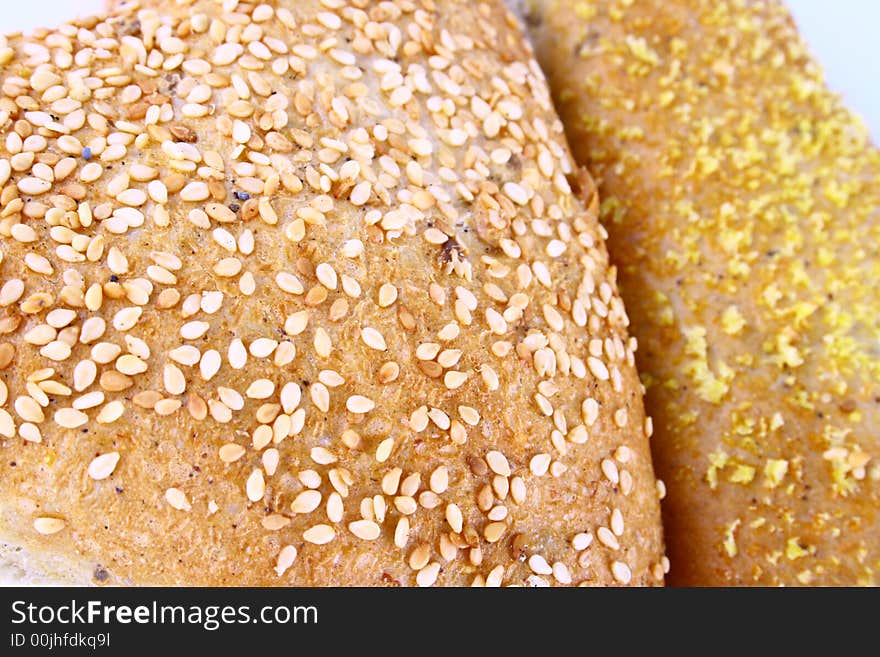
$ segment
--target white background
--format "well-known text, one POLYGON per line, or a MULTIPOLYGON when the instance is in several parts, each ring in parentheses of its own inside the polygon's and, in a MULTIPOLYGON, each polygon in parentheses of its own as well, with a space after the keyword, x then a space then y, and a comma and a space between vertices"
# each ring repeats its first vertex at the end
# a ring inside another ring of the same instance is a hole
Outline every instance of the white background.
MULTIPOLYGON (((787 0, 809 44, 825 68, 831 88, 842 93, 849 106, 862 115, 876 139, 880 136, 880 57, 877 53, 877 34, 880 23, 880 0, 787 0)), ((100 11, 104 4, 103 0, 0 0, 0 32, 32 29, 38 26, 46 27, 63 19, 100 11)))

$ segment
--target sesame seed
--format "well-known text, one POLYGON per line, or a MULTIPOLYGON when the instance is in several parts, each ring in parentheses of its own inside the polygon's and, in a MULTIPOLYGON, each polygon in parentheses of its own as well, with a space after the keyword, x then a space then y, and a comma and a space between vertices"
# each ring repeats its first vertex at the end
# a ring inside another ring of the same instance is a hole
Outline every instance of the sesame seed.
POLYGON ((438 494, 443 494, 447 490, 449 481, 448 480, 448 471, 446 466, 440 466, 432 472, 429 480, 429 484, 432 491, 438 494))
POLYGON ((233 257, 227 257, 218 261, 213 268, 214 273, 218 276, 223 277, 233 277, 238 275, 242 269, 242 265, 241 261, 233 257))
POLYGON ((632 577, 631 571, 628 565, 619 561, 614 561, 611 566, 612 574, 617 581, 623 584, 629 584, 632 577))
POLYGON ((119 452, 111 452, 97 456, 93 459, 88 467, 88 475, 94 480, 102 480, 108 478, 114 471, 120 459, 119 452))
POLYGON ((616 451, 615 449, 614 458, 621 463, 627 463, 632 458, 633 452, 628 446, 622 445, 616 451))
POLYGON ((382 463, 386 461, 389 458, 394 446, 394 438, 386 438, 379 443, 376 450, 375 457, 377 462, 382 463))
POLYGON ((287 316, 284 327, 285 333, 292 336, 298 335, 304 331, 308 323, 309 317, 309 311, 299 311, 287 316))
POLYGON ((267 379, 257 379, 249 385, 245 394, 248 398, 255 399, 267 399, 274 393, 275 387, 273 382, 267 379))
POLYGON ((459 336, 460 332, 460 325, 456 322, 450 322, 442 327, 437 334, 438 339, 447 342, 453 340, 459 336))
POLYGON ((421 343, 416 349, 416 357, 421 360, 431 360, 435 358, 441 349, 441 345, 434 343, 421 343))
POLYGON ((49 343, 40 350, 40 354, 48 359, 60 362, 66 360, 71 354, 71 346, 64 342, 58 341, 54 341, 49 343))
POLYGON ((558 561, 553 564, 552 570, 554 578, 561 584, 566 585, 571 584, 572 578, 569 569, 564 563, 558 561))
POLYGON ((379 537, 381 531, 379 525, 374 522, 367 520, 352 521, 348 526, 349 529, 354 535, 363 540, 374 540, 379 537))
POLYGON ((364 414, 369 412, 375 408, 375 403, 368 398, 360 395, 351 395, 346 402, 346 407, 351 413, 364 414))
POLYGON ((18 430, 20 437, 26 441, 36 443, 42 442, 42 435, 38 427, 34 423, 26 422, 19 426, 18 430))
POLYGON ((601 468, 605 477, 615 485, 619 483, 619 472, 615 463, 609 459, 603 459, 601 463, 601 468))
POLYGON ((120 192, 116 197, 116 200, 124 205, 134 207, 138 207, 144 204, 147 198, 146 193, 141 190, 132 188, 120 192))
POLYGON ((367 203, 372 193, 372 184, 368 181, 362 181, 353 187, 348 199, 354 206, 361 206, 367 203))
POLYGON ((460 508, 455 504, 450 504, 446 506, 445 517, 449 525, 456 534, 461 533, 463 526, 463 517, 460 508))
POLYGON ((246 483, 246 493, 249 500, 255 502, 261 501, 265 493, 265 482, 262 470, 258 468, 253 470, 249 476, 246 483))
POLYGON ((240 459, 245 453, 244 447, 234 443, 227 443, 219 448, 219 458, 226 463, 231 463, 240 459))
POLYGON ((336 30, 340 29, 342 22, 340 18, 337 14, 329 12, 318 12, 315 17, 319 23, 330 30, 336 30))
POLYGON ((416 570, 422 569, 430 561, 430 546, 426 543, 421 543, 413 549, 410 554, 408 562, 411 569, 416 570))
POLYGON ((242 369, 245 365, 247 361, 247 351, 241 339, 235 338, 230 343, 228 350, 228 358, 230 366, 234 369, 242 369))
POLYGON ((494 450, 486 453, 486 461, 492 471, 501 476, 506 477, 510 476, 511 472, 508 460, 501 452, 494 450))
POLYGON ((34 399, 28 396, 19 396, 14 403, 14 407, 19 416, 25 421, 39 424, 45 420, 45 416, 41 407, 34 399))
POLYGON ((337 387, 345 383, 345 379, 334 370, 323 370, 318 373, 318 378, 320 382, 329 387, 337 387))
POLYGON ((169 394, 176 395, 183 394, 186 387, 186 381, 183 373, 179 368, 172 364, 168 363, 163 367, 163 383, 166 390, 169 394))
POLYGON ((262 459, 263 467, 267 475, 274 476, 275 473, 280 462, 280 452, 275 448, 270 448, 263 452, 262 459))
POLYGON ((24 262, 27 267, 36 273, 42 274, 50 276, 55 272, 48 259, 38 254, 30 252, 25 255, 24 262))
POLYGON ((510 492, 513 499, 516 504, 522 504, 526 499, 526 488, 524 480, 518 476, 511 479, 510 486, 510 492))
POLYGON ((182 325, 179 332, 181 337, 186 340, 196 340, 204 336, 210 327, 209 323, 202 321, 191 321, 182 325))
POLYGON ((351 298, 358 298, 361 293, 361 287, 357 280, 347 275, 342 275, 341 278, 343 291, 351 298))
POLYGON ((508 329, 508 325, 506 321, 498 312, 491 308, 486 310, 485 316, 488 324, 493 333, 500 335, 507 333, 508 329))
POLYGON ((233 121, 232 136, 234 141, 241 144, 246 144, 251 139, 251 131, 249 126, 241 120, 237 119, 233 121))
POLYGON ((620 473, 620 480, 621 492, 625 495, 623 496, 628 496, 632 491, 634 483, 632 475, 626 470, 622 470, 620 473))
POLYGON ((286 545, 279 553, 275 569, 276 574, 280 577, 293 565, 297 555, 297 548, 291 545, 286 545))
POLYGON ((536 574, 543 575, 549 575, 553 573, 552 569, 543 556, 535 554, 531 556, 528 561, 529 568, 536 574))
POLYGON ((311 527, 304 531, 303 538, 305 541, 313 544, 322 545, 329 543, 335 538, 336 534, 335 530, 329 525, 323 524, 319 524, 311 527))
POLYGON ((167 398, 166 399, 162 399, 156 402, 153 408, 157 415, 164 416, 171 415, 181 408, 182 404, 182 400, 167 398))
POLYGON ((566 437, 568 441, 574 444, 582 444, 586 443, 589 437, 585 425, 577 425, 569 431, 566 437))
POLYGON ((320 504, 322 500, 322 494, 316 490, 306 490, 299 493, 291 504, 291 512, 295 514, 308 514, 315 510, 320 504))
POLYGON ((145 372, 148 368, 147 363, 138 357, 131 354, 124 354, 117 359, 116 363, 116 367, 118 371, 129 376, 133 376, 145 372))
POLYGON ((114 328, 119 331, 127 331, 134 327, 142 315, 142 309, 138 307, 128 307, 122 309, 115 314, 112 323, 114 328))
POLYGON ((344 507, 342 498, 340 494, 335 491, 328 496, 326 507, 326 512, 328 519, 332 522, 337 523, 342 521, 344 513, 344 507))
POLYGON ((244 398, 236 390, 226 387, 221 386, 216 389, 221 402, 232 410, 241 410, 244 406, 244 398))
POLYGON ((616 507, 612 512, 611 516, 610 525, 611 529, 616 536, 621 536, 624 531, 624 522, 623 517, 621 511, 616 507))
POLYGON ((447 243, 449 239, 447 235, 438 229, 434 228, 429 228, 423 232, 423 236, 424 240, 430 244, 439 246, 447 243))
POLYGON ((506 182, 503 186, 504 193, 515 203, 519 205, 526 205, 529 199, 528 194, 522 186, 514 182, 506 182))
POLYGON ((35 531, 42 535, 50 535, 58 533, 65 528, 67 523, 63 519, 52 517, 43 516, 35 519, 33 524, 35 531))
POLYGON ((562 331, 564 327, 564 322, 562 317, 556 309, 548 304, 543 305, 543 312, 545 320, 553 331, 562 331))
POLYGON ((376 350, 383 351, 387 349, 386 343, 381 333, 375 329, 368 327, 366 327, 361 330, 361 337, 364 343, 371 348, 376 350))
POLYGON ((457 371, 447 371, 444 377, 444 383, 447 388, 451 390, 458 389, 467 381, 468 375, 465 373, 457 371))
POLYGON ((508 515, 508 510, 506 506, 502 505, 498 505, 491 508, 487 514, 487 519, 494 521, 500 521, 505 519, 508 515))
POLYGON ((286 527, 291 523, 291 519, 279 514, 270 514, 262 519, 261 522, 262 526, 267 530, 272 531, 277 531, 286 527))
POLYGON ((104 406, 96 417, 96 421, 100 424, 111 424, 119 419, 123 415, 125 408, 124 403, 118 400, 114 400, 104 406))
POLYGON ((319 410, 326 413, 329 409, 330 399, 329 391, 323 383, 317 382, 310 386, 309 390, 311 400, 319 410))
POLYGON ((504 522, 490 522, 484 529, 483 535, 487 542, 492 543, 498 542, 503 536, 507 529, 507 524, 504 522))
POLYGON ((23 281, 19 279, 10 279, 5 282, 0 290, 0 306, 6 307, 19 300, 23 294, 25 289, 25 286, 23 281))
POLYGON ((205 381, 210 381, 220 369, 221 360, 219 352, 215 349, 210 349, 204 353, 199 363, 199 373, 205 381))
POLYGON ((666 495, 666 485, 662 480, 658 479, 656 483, 657 495, 660 500, 664 499, 666 495))
POLYGON ((461 418, 464 422, 471 426, 476 426, 480 421, 480 416, 478 411, 471 407, 462 405, 458 407, 458 411, 461 418))
POLYGON ((590 356, 587 360, 588 367, 593 375, 600 380, 609 380, 609 372, 605 364, 597 358, 590 356))
POLYGON ((311 459, 320 465, 327 465, 337 461, 337 457, 324 447, 314 447, 310 452, 311 459))
POLYGON ((550 454, 543 453, 535 455, 531 458, 529 467, 532 474, 536 476, 542 476, 547 473, 551 462, 551 458, 550 454))
POLYGON ((23 194, 31 196, 38 196, 50 190, 52 186, 51 182, 46 181, 39 178, 31 177, 27 177, 18 181, 17 186, 18 190, 23 194))
POLYGON ((427 411, 428 418, 439 428, 445 431, 450 429, 451 421, 448 415, 440 409, 436 408, 432 408, 427 411))
POLYGON ((334 269, 327 263, 319 263, 315 269, 315 274, 321 284, 329 290, 336 290, 337 286, 337 275, 334 269))
POLYGON ((174 509, 182 511, 187 511, 191 510, 191 505, 185 493, 181 490, 172 486, 165 491, 165 500, 174 509))
POLYGON ((55 422, 60 426, 67 429, 76 429, 88 423, 89 418, 85 413, 73 408, 62 408, 55 412, 54 417, 55 422))
POLYGON ((304 293, 305 290, 302 284, 295 275, 285 272, 279 272, 276 276, 275 281, 279 288, 288 293, 296 295, 300 295, 304 293))
POLYGON ((503 581, 504 572, 504 568, 501 564, 492 569, 486 578, 486 587, 500 587, 503 581))
POLYGON ((599 406, 597 400, 588 397, 582 404, 582 414, 585 424, 589 427, 593 426, 598 418, 599 412, 599 406))
POLYGON ((15 422, 9 412, 1 408, 0 409, 0 436, 7 438, 12 438, 15 434, 15 422))
POLYGON ((207 200, 210 196, 208 185, 202 182, 190 182, 180 192, 180 196, 182 200, 190 202, 195 202, 207 200))
POLYGON ((212 231, 212 238, 220 247, 231 253, 235 253, 237 249, 237 243, 235 238, 228 230, 221 228, 217 228, 212 231))
POLYGON ((572 539, 572 545, 573 549, 579 552, 585 550, 589 547, 593 540, 592 534, 586 533, 577 533, 572 539))
POLYGON ((76 317, 76 312, 69 309, 60 309, 60 308, 49 312, 46 317, 47 324, 57 329, 63 328, 70 324, 76 317))
POLYGON ((332 353, 332 342, 330 337, 326 330, 321 327, 318 327, 315 332, 314 341, 314 347, 317 355, 322 358, 326 358, 332 353))
POLYGON ((279 344, 275 351, 274 362, 275 366, 280 368, 284 367, 292 362, 296 355, 296 349, 293 343, 289 341, 284 341, 279 343, 279 344))
POLYGON ((613 550, 618 550, 620 547, 618 540, 608 528, 604 527, 601 527, 597 530, 596 535, 600 542, 607 547, 613 550))
POLYGON ((302 397, 300 385, 294 382, 288 382, 282 389, 280 395, 280 399, 284 413, 290 414, 298 407, 302 397))
POLYGON ((402 516, 398 521, 398 522, 395 528, 394 541, 395 546, 401 549, 405 548, 409 540, 410 524, 408 518, 402 516))
POLYGON ((436 562, 432 562, 417 572, 416 581, 419 587, 429 587, 435 584, 440 572, 440 564, 436 562))
POLYGON ((545 250, 546 254, 552 258, 557 258, 563 255, 567 248, 566 243, 558 239, 554 239, 547 243, 545 250))

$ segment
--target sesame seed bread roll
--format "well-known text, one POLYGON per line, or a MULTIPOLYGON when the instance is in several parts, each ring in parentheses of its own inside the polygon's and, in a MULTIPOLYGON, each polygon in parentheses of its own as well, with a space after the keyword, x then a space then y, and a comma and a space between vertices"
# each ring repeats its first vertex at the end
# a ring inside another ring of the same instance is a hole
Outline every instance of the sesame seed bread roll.
POLYGON ((655 422, 654 463, 669 492, 663 503, 672 583, 694 585, 877 585, 880 572, 880 374, 877 282, 880 278, 880 159, 863 126, 825 86, 820 69, 809 54, 785 8, 775 1, 687 0, 579 0, 531 1, 528 21, 575 155, 597 177, 613 263, 620 265, 620 285, 640 346, 638 364, 648 389, 646 405, 655 422))
POLYGON ((590 179, 573 177, 570 156, 540 71, 514 18, 500 2, 286 2, 255 4, 227 0, 124 5, 115 13, 0 42, 2 285, 0 289, 0 450, 0 557, 18 581, 179 585, 650 585, 662 583, 664 565, 657 488, 627 318, 608 261, 590 179))

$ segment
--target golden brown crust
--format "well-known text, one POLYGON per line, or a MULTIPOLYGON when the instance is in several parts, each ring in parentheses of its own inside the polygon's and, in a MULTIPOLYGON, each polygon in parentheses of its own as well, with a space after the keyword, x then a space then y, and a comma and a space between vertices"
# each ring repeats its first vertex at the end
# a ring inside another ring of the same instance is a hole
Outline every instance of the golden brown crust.
POLYGON ((497 2, 324 2, 257 4, 205 2, 157 3, 158 11, 126 4, 116 15, 1 43, 3 144, 2 297, 3 403, 3 458, 0 473, 0 538, 36 551, 91 560, 106 581, 164 584, 426 585, 661 582, 663 569, 659 511, 627 321, 596 221, 597 203, 586 178, 589 211, 568 188, 569 155, 543 79, 512 17, 497 2))
POLYGON ((598 177, 612 260, 620 264, 620 285, 640 346, 638 363, 648 390, 646 405, 655 422, 654 463, 669 491, 664 503, 664 524, 672 565, 670 582, 682 584, 876 584, 880 567, 880 451, 880 369, 877 352, 880 329, 875 281, 880 280, 880 158, 862 126, 827 89, 785 9, 776 1, 738 2, 727 0, 559 0, 533 0, 529 14, 538 57, 544 67, 576 157, 598 177))

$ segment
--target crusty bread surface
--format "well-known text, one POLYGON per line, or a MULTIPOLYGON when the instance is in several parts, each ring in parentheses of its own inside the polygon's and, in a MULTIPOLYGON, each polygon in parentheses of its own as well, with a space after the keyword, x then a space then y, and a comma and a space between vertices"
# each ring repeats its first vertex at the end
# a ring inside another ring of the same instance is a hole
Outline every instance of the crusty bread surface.
POLYGON ((880 306, 876 289, 880 276, 880 157, 862 125, 827 88, 785 8, 779 2, 718 0, 530 0, 526 18, 576 158, 596 176, 613 262, 620 267, 620 287, 640 345, 637 361, 647 389, 646 407, 655 420, 654 465, 669 490, 663 504, 664 526, 672 566, 669 583, 697 585, 876 585, 880 576, 880 353, 880 306))
POLYGON ((660 585, 664 569, 658 497, 628 322, 597 222, 598 201, 589 177, 574 169, 543 78, 515 20, 499 2, 446 1, 125 2, 108 15, 0 40, 0 249, 0 453, 0 560, 18 581, 174 585, 660 585))

